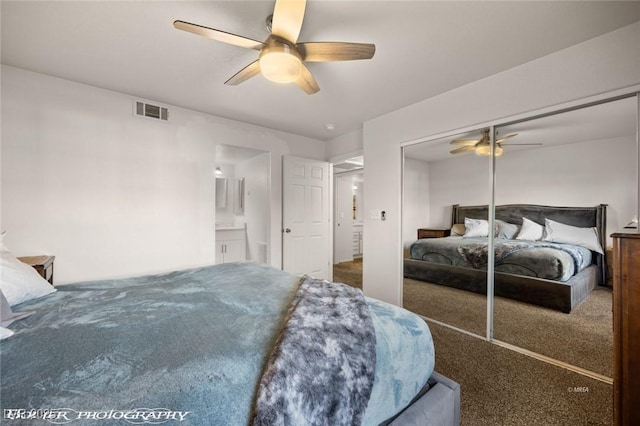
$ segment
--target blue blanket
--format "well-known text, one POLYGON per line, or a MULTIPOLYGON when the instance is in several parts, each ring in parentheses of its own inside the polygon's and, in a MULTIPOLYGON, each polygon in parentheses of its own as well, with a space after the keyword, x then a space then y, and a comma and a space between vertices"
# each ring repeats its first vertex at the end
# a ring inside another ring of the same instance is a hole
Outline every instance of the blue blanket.
MULTIPOLYGON (((67 416, 111 416, 109 424, 132 424, 123 415, 174 416, 170 422, 186 425, 249 425, 260 378, 298 286, 299 278, 275 269, 248 264, 226 264, 144 277, 83 283, 57 287, 59 291, 41 299, 16 306, 16 310, 35 310, 35 315, 9 326, 16 334, 0 344, 1 410, 29 410, 68 409, 67 416), (166 411, 144 411, 159 408, 166 411)), ((407 311, 375 300, 367 299, 376 335, 376 366, 374 384, 363 420, 364 425, 378 424, 406 406, 432 373, 434 360, 432 338, 424 321, 407 311)), ((46 420, 11 420, 5 417, 1 424, 52 424, 46 420)))

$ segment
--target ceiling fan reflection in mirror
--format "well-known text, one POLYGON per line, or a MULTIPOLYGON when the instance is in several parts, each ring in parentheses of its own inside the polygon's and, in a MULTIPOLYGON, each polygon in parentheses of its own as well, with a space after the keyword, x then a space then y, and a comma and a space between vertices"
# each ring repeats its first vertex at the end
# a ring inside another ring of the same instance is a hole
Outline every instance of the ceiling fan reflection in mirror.
MULTIPOLYGON (((452 154, 459 154, 474 151, 478 155, 483 156, 487 156, 491 155, 490 135, 489 136, 490 129, 487 128, 482 131, 483 133, 481 138, 477 139, 457 139, 450 142, 450 145, 461 146, 449 152, 452 154)), ((495 152, 495 156, 501 156, 504 151, 503 146, 510 146, 514 145, 523 146, 529 145, 531 146, 538 145, 542 145, 542 143, 531 143, 509 144, 505 144, 506 141, 517 136, 517 133, 511 134, 496 140, 495 152)))
POLYGON ((280 83, 294 83, 309 95, 319 91, 319 86, 304 62, 320 62, 371 59, 375 52, 375 44, 339 42, 319 42, 297 43, 298 38, 303 22, 306 5, 306 0, 276 0, 273 15, 267 18, 267 27, 272 34, 263 42, 211 28, 179 20, 173 22, 175 28, 244 48, 260 51, 258 59, 241 70, 224 83, 228 85, 237 85, 260 73, 267 79, 280 83))

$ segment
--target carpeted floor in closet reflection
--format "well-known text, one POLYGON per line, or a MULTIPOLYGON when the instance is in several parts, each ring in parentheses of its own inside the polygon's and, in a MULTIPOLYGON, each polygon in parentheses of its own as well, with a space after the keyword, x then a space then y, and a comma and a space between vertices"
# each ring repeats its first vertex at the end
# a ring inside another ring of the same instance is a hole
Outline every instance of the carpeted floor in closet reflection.
MULTIPOLYGON (((607 384, 555 366, 439 325, 429 322, 436 350, 436 370, 461 384, 462 401, 461 410, 461 426, 510 425, 611 425, 613 415, 612 386, 607 384)), ((334 281, 362 288, 362 260, 334 265, 334 281)), ((417 296, 405 294, 405 298, 417 296)))

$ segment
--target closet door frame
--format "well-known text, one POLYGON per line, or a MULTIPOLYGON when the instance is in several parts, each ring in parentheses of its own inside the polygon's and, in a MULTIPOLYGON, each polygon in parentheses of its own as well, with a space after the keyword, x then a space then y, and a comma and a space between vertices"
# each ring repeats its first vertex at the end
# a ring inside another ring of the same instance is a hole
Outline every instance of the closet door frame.
MULTIPOLYGON (((489 218, 489 229, 494 229, 495 219, 495 184, 496 180, 495 147, 495 132, 496 128, 559 114, 623 99, 635 97, 637 102, 636 133, 636 150, 635 154, 636 162, 636 185, 635 192, 637 196, 636 217, 640 218, 640 85, 628 88, 562 104, 504 118, 464 127, 405 142, 400 145, 402 162, 401 173, 401 187, 403 188, 401 196, 401 215, 404 207, 404 196, 405 148, 422 143, 433 142, 437 140, 480 129, 489 128, 491 147, 491 163, 487 177, 490 183, 489 218)), ((500 345, 515 350, 530 353, 530 351, 502 342, 494 340, 493 319, 494 295, 494 282, 495 260, 493 256, 488 257, 487 274, 486 332, 483 337, 451 326, 449 327, 500 345)), ((494 236, 490 232, 488 240, 488 252, 494 252, 494 236)), ((401 284, 404 276, 399 276, 401 284)), ((404 222, 400 226, 404 228, 404 222)))

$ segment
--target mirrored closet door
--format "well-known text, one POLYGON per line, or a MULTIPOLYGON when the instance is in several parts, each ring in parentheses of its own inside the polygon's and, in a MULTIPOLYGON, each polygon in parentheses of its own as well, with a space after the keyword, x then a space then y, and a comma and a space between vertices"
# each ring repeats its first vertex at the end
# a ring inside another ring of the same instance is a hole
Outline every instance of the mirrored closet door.
POLYGON ((486 265, 480 265, 478 269, 468 268, 468 261, 473 258, 473 253, 460 249, 460 243, 484 243, 486 248, 488 228, 486 222, 473 229, 464 226, 465 218, 454 214, 461 206, 488 205, 491 199, 491 161, 487 133, 479 130, 454 135, 404 147, 403 184, 403 225, 404 265, 403 302, 405 308, 433 320, 482 336, 486 336, 487 300, 487 276, 486 265))
POLYGON ((613 350, 611 269, 607 266, 611 256, 611 233, 621 229, 634 218, 638 209, 636 120, 638 116, 636 97, 631 97, 501 126, 495 127, 495 199, 496 237, 494 242, 495 260, 495 297, 493 301, 493 338, 595 373, 606 378, 613 378, 613 350))

